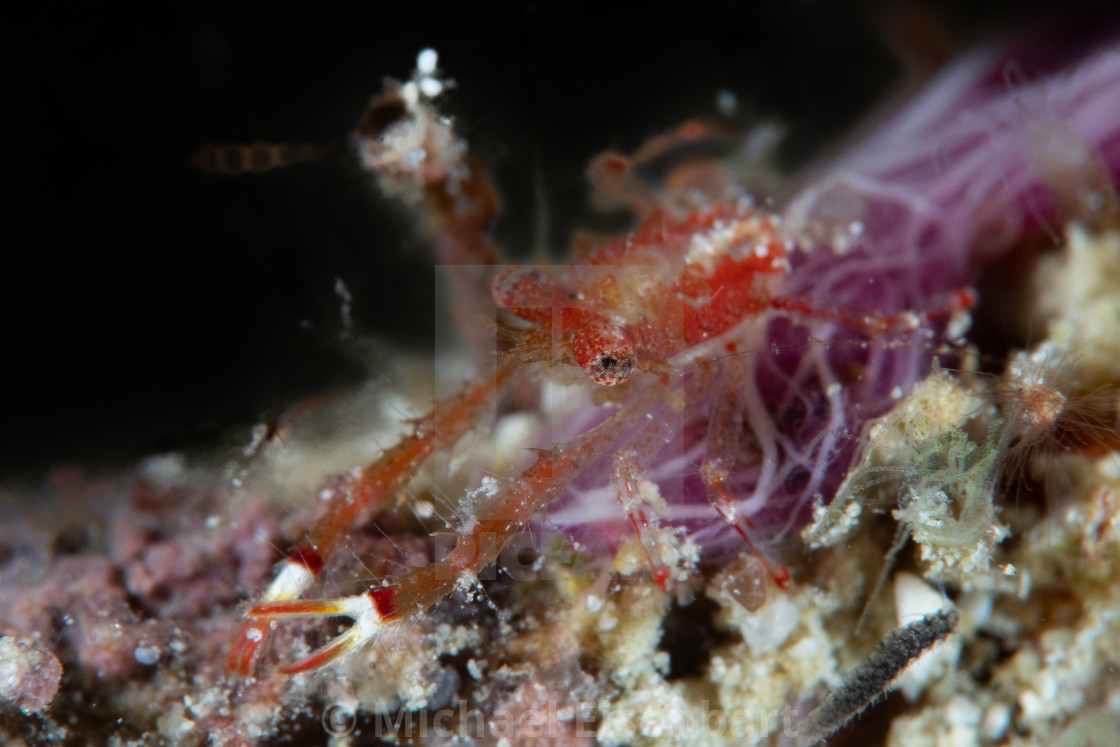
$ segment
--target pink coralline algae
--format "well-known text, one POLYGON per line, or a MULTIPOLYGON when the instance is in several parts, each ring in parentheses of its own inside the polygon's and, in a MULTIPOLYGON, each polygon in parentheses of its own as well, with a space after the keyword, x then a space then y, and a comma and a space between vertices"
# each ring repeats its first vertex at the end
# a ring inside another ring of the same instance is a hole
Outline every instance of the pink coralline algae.
POLYGON ((0 698, 26 714, 43 711, 48 708, 58 691, 63 668, 55 656, 28 639, 18 639, 0 636, 0 698))
MULTIPOLYGON (((215 680, 224 673, 216 664, 234 626, 226 614, 214 614, 235 605, 248 590, 264 581, 274 560, 272 546, 280 537, 278 521, 265 514, 262 500, 248 501, 229 514, 228 491, 208 477, 186 480, 180 459, 155 459, 133 476, 92 481, 76 468, 54 469, 34 506, 0 528, 0 543, 6 560, 0 572, 0 633, 23 648, 20 657, 5 657, 14 664, 4 670, 19 681, 10 697, 20 708, 46 713, 59 683, 62 668, 53 674, 54 689, 48 687, 52 670, 61 661, 72 688, 111 687, 121 698, 142 701, 145 685, 157 667, 180 667, 185 660, 196 674, 215 680)), ((188 690, 165 684, 145 708, 164 707, 188 690)))

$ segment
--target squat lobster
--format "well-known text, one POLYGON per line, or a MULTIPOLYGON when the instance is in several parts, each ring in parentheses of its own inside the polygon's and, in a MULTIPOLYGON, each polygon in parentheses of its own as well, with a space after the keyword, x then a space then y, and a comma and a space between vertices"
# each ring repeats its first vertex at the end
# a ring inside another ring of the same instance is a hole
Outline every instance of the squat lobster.
MULTIPOLYGON (((923 315, 904 310, 889 314, 820 308, 807 299, 781 295, 798 247, 782 230, 779 219, 740 194, 705 198, 685 210, 668 199, 646 211, 641 226, 626 236, 603 244, 566 269, 515 267, 498 271, 488 290, 500 313, 499 330, 512 341, 492 376, 466 386, 416 423, 410 434, 371 465, 329 485, 330 507, 303 543, 292 550, 260 602, 252 607, 229 656, 231 669, 250 674, 274 620, 296 616, 348 616, 355 624, 307 658, 281 669, 287 673, 309 671, 359 647, 392 625, 423 613, 460 586, 469 585, 528 522, 566 492, 573 480, 604 456, 610 456, 609 480, 640 540, 658 585, 666 589, 674 574, 664 555, 666 542, 648 485, 672 471, 694 475, 707 501, 763 561, 777 585, 789 587, 790 574, 754 548, 752 514, 764 514, 773 496, 780 496, 791 516, 836 480, 829 466, 846 445, 838 431, 848 404, 827 344, 795 360, 751 352, 775 347, 769 330, 776 319, 807 327, 841 328, 861 337, 904 336, 927 330, 933 320, 968 307, 968 293, 948 293, 945 307, 923 315), (398 494, 432 454, 451 449, 511 383, 528 381, 538 367, 563 371, 577 367, 599 388, 602 415, 584 431, 538 452, 535 462, 515 478, 488 481, 476 494, 475 514, 459 528, 456 545, 445 558, 382 580, 359 595, 329 600, 300 600, 354 525, 398 494), (677 458, 663 457, 674 443, 682 449, 677 458)), ((446 258, 493 264, 496 253, 485 232, 498 209, 489 182, 466 161, 466 148, 430 103, 440 90, 433 53, 423 52, 411 82, 391 85, 372 103, 355 136, 364 161, 388 191, 427 206, 434 223, 437 248, 446 258)), ((617 180, 625 181, 626 161, 612 155, 617 180)), ((700 129, 689 125, 677 137, 691 139, 700 129)), ((858 352, 842 364, 858 365, 858 352)))

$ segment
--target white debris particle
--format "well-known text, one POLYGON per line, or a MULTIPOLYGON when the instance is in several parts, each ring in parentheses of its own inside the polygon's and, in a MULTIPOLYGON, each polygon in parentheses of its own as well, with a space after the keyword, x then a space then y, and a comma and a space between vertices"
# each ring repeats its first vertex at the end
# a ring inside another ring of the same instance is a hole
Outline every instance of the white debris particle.
POLYGON ((146 458, 139 464, 138 471, 141 475, 161 484, 166 485, 173 484, 184 476, 187 468, 187 460, 185 455, 178 453, 167 453, 146 458))
POLYGON ((469 571, 463 571, 456 580, 455 589, 465 597, 467 601, 474 601, 480 598, 481 587, 477 576, 473 573, 469 571))
POLYGON ((802 537, 814 549, 831 546, 851 533, 857 525, 862 512, 862 505, 857 500, 850 500, 840 509, 842 504, 835 507, 825 506, 821 497, 814 497, 813 520, 803 531, 802 537))
POLYGON ((435 49, 429 48, 425 48, 418 53, 416 64, 417 71, 422 75, 429 76, 435 73, 438 65, 438 53, 435 49))
POLYGON ((899 386, 895 386, 890 392, 890 396, 894 399, 901 399, 904 394, 903 390, 899 386))
POLYGON ((137 662, 143 665, 148 666, 156 664, 159 660, 161 653, 160 647, 155 646, 139 646, 134 651, 134 656, 137 662))
POLYGON ((601 632, 606 632, 614 629, 618 624, 619 620, 614 614, 608 611, 603 614, 599 619, 597 626, 597 629, 601 632))
POLYGON ((945 710, 950 724, 956 726, 963 726, 976 727, 980 722, 983 714, 979 706, 963 695, 957 694, 947 704, 945 710))
POLYGON ((195 722, 185 717, 185 710, 181 704, 173 703, 168 714, 157 718, 156 723, 159 734, 173 743, 180 743, 195 729, 195 722))
POLYGON ((467 661, 467 669, 472 678, 476 680, 481 680, 488 662, 484 661, 480 662, 472 658, 467 661))
POLYGON ((741 634, 755 656, 759 656, 771 653, 780 648, 799 623, 800 614, 796 606, 784 595, 777 595, 771 601, 756 612, 742 616, 738 621, 741 634))
POLYGON ((586 608, 588 612, 593 613, 598 612, 604 606, 604 600, 596 595, 589 595, 586 600, 586 608))
POLYGON ((989 707, 983 717, 980 728, 981 736, 987 740, 994 741, 1002 739, 1011 723, 1011 707, 1004 703, 996 703, 989 707))
POLYGON ((481 479, 480 486, 474 493, 484 495, 487 497, 493 497, 498 494, 501 484, 496 478, 488 475, 481 479))
POLYGON ((400 94, 405 103, 407 108, 411 111, 415 111, 419 102, 420 92, 418 87, 415 82, 410 81, 401 87, 400 94))
POLYGON ((422 94, 428 98, 436 98, 442 93, 444 86, 441 81, 433 77, 422 77, 419 82, 419 87, 422 94))
POLYGON ((959 310, 951 315, 945 333, 947 338, 955 343, 965 340, 965 336, 970 328, 972 321, 972 315, 966 310, 959 310))
POLYGON ((1020 599, 1025 599, 1030 596, 1031 586, 1031 575, 1029 571, 1025 571, 1019 576, 1020 580, 1018 595, 1020 599))

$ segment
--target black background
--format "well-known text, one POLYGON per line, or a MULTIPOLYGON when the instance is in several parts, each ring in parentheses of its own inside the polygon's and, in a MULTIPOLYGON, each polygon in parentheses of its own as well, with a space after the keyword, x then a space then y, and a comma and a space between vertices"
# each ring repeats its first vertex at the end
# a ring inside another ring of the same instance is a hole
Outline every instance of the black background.
POLYGON ((98 470, 123 466, 152 451, 210 443, 319 388, 361 380, 364 366, 339 340, 339 303, 331 287, 342 276, 354 296, 358 329, 422 351, 431 347, 433 296, 429 254, 398 207, 380 197, 347 150, 347 136, 384 75, 407 77, 422 46, 436 47, 444 71, 459 84, 443 104, 499 181, 506 206, 500 236, 512 253, 531 251, 537 210, 534 187, 544 184, 552 251, 562 251, 569 229, 590 221, 582 172, 590 156, 608 147, 629 148, 691 116, 714 115, 717 90, 734 90, 746 116, 779 116, 792 127, 784 157, 796 163, 842 132, 904 80, 919 51, 899 59, 899 40, 944 37, 959 46, 1037 15, 1007 1, 978 14, 959 5, 913 5, 885 14, 876 3, 823 0, 667 4, 400 2, 264 4, 155 2, 40 3, 7 19, 7 117, 14 126, 4 261, 5 389, 0 479, 34 479, 52 464, 75 461, 98 470), (190 170, 187 156, 200 145, 254 140, 312 142, 334 147, 322 160, 258 176, 222 177, 190 170))

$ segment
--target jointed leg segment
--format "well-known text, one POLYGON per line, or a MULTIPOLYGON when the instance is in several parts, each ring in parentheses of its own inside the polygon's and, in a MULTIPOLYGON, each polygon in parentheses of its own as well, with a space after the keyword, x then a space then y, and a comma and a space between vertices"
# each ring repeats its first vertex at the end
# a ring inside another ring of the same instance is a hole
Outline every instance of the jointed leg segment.
MULTIPOLYGON (((344 479, 333 491, 331 505, 309 534, 305 542, 297 546, 283 562, 279 571, 263 597, 263 604, 285 604, 297 599, 312 585, 317 574, 341 545, 346 535, 364 514, 380 509, 412 479, 424 461, 434 453, 449 448, 475 424, 503 383, 512 375, 513 367, 503 363, 496 374, 485 383, 467 388, 455 396, 438 404, 431 414, 419 421, 411 434, 358 474, 344 479)), ((244 622, 228 658, 228 667, 245 676, 250 673, 268 636, 269 625, 266 620, 252 619, 244 622)))

